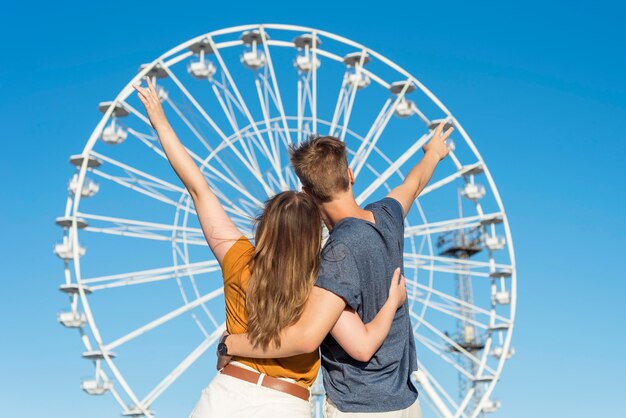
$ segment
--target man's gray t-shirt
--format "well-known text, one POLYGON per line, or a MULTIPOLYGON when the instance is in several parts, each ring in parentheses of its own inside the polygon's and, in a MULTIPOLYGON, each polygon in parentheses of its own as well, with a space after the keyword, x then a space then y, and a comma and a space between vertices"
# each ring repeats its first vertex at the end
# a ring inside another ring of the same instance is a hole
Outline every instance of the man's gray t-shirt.
MULTIPOLYGON (((353 308, 365 323, 370 322, 386 302, 393 273, 396 268, 403 266, 404 220, 402 205, 396 199, 386 198, 364 207, 374 214, 375 223, 356 218, 344 218, 335 225, 322 252, 322 263, 316 286, 326 289, 343 298, 349 307, 353 308)), ((321 345, 321 360, 325 389, 330 400, 343 412, 384 412, 405 409, 414 403, 417 397, 417 391, 410 380, 411 373, 417 369, 415 347, 407 302, 396 313, 389 334, 382 345, 369 362, 360 362, 351 358, 329 333, 321 345)))

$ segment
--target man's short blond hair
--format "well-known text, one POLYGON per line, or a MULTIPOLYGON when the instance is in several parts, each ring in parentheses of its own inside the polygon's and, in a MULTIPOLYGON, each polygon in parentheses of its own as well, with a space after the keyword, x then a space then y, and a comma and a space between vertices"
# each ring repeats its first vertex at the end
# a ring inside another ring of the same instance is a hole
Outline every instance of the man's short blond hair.
POLYGON ((291 164, 302 184, 312 195, 322 202, 330 202, 334 195, 348 190, 350 185, 346 149, 346 144, 334 136, 312 136, 307 140, 303 142, 298 146, 291 148, 291 164))

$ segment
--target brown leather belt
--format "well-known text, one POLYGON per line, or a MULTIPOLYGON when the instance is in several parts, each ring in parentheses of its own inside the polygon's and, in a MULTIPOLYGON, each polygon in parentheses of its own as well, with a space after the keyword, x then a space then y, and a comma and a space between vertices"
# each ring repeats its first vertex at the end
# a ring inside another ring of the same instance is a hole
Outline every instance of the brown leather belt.
MULTIPOLYGON (((263 375, 260 384, 262 386, 283 392, 299 398, 308 402, 310 393, 309 390, 297 384, 285 381, 280 379, 265 375, 263 375)), ((230 376, 240 379, 257 385, 261 377, 261 373, 249 370, 229 364, 221 370, 221 373, 230 376)))

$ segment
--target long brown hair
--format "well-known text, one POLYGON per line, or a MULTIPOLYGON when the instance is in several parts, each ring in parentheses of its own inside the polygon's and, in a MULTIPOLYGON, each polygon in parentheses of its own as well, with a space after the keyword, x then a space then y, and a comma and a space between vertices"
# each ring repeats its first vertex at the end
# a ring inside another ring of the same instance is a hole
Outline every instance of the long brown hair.
POLYGON ((271 343, 280 348, 280 334, 281 330, 297 321, 301 315, 319 270, 322 233, 320 212, 313 198, 302 192, 285 191, 276 195, 267 201, 264 211, 258 219, 255 235, 256 247, 249 266, 251 271, 246 298, 246 306, 248 313, 248 335, 254 346, 268 347, 271 343))

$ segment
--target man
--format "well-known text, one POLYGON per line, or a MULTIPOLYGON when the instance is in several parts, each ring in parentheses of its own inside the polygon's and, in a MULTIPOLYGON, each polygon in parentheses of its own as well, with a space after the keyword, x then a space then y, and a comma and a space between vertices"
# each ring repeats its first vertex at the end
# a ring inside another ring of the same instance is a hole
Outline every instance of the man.
POLYGON ((404 219, 413 203, 430 179, 437 165, 450 152, 445 142, 454 128, 443 131, 443 123, 436 128, 430 141, 424 148, 424 157, 409 173, 401 185, 395 188, 383 199, 361 208, 356 202, 353 191, 354 175, 348 166, 345 143, 333 137, 314 137, 292 150, 291 161, 305 191, 316 199, 330 235, 322 251, 321 269, 301 318, 296 323, 281 332, 281 347, 270 346, 267 350, 252 347, 245 334, 231 335, 222 339, 222 353, 253 358, 277 358, 312 352, 320 347, 324 384, 327 395, 324 415, 335 417, 348 416, 421 417, 417 392, 410 380, 411 373, 417 369, 415 347, 407 302, 396 312, 389 334, 381 346, 367 362, 356 360, 349 356, 329 333, 344 310, 357 313, 364 323, 371 321, 387 299, 390 279, 395 268, 402 265, 404 238, 404 219))

